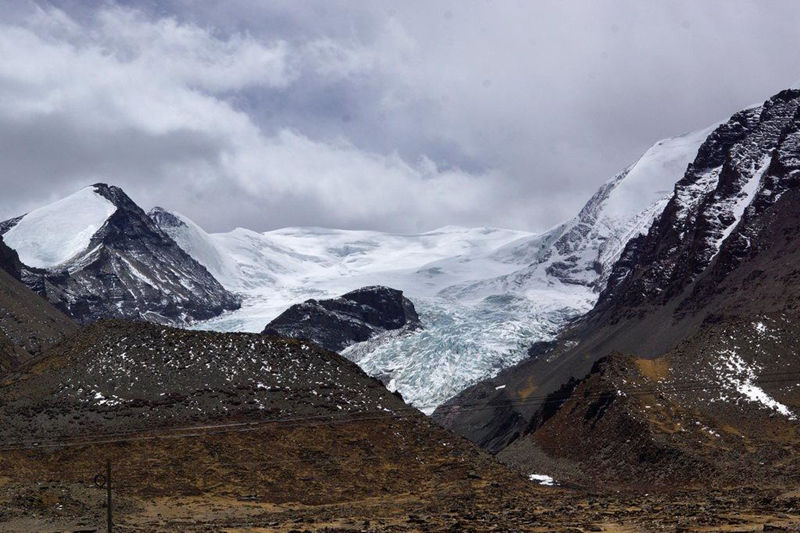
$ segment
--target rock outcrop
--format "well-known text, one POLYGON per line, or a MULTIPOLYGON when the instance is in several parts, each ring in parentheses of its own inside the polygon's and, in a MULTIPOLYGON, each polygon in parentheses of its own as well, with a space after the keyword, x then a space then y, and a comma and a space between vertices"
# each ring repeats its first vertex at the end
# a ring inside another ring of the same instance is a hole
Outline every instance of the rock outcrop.
POLYGON ((402 291, 380 286, 360 288, 338 298, 325 300, 309 300, 291 307, 267 325, 262 333, 273 335, 310 340, 329 350, 338 352, 355 343, 366 341, 381 332, 403 328, 414 329, 421 327, 421 323, 412 302, 403 296, 402 291))

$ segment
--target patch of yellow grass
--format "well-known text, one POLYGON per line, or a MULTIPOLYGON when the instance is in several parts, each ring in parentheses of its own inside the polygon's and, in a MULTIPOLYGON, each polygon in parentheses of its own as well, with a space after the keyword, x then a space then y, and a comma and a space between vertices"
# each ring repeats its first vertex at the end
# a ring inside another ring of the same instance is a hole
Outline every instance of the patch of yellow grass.
POLYGON ((669 375, 670 367, 668 361, 663 357, 659 358, 653 359, 646 359, 640 358, 635 361, 640 372, 643 376, 652 381, 659 381, 665 378, 669 375))

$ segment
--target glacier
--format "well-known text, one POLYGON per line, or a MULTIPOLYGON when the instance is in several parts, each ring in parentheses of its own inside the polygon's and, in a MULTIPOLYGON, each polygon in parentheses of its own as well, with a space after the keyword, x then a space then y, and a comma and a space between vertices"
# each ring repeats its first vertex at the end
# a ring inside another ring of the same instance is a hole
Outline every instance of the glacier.
POLYGON ((193 325, 201 330, 257 332, 290 305, 312 298, 330 298, 367 285, 383 285, 399 289, 414 302, 425 328, 414 332, 388 332, 366 342, 347 347, 343 354, 402 394, 407 401, 427 413, 468 386, 526 358, 532 342, 552 340, 566 323, 591 309, 609 277, 611 269, 629 240, 647 232, 656 217, 662 212, 679 181, 713 127, 656 143, 636 162, 607 181, 574 218, 541 234, 497 228, 467 228, 450 226, 417 235, 319 228, 285 228, 261 233, 241 228, 225 233, 208 233, 184 215, 157 208, 150 215, 185 251, 205 267, 227 289, 243 296, 242 308, 193 325))

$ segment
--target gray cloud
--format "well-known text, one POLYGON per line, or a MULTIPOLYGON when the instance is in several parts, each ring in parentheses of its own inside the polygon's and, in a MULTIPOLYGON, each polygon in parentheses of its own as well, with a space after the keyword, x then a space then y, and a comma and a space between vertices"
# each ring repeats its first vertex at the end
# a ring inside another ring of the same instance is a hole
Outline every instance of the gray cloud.
POLYGON ((5 3, 0 21, 0 164, 4 194, 0 199, 0 217, 12 216, 99 178, 121 185, 146 208, 158 204, 177 209, 213 231, 242 226, 263 230, 286 225, 314 225, 406 231, 423 230, 446 224, 511 226, 540 231, 573 214, 596 188, 659 139, 704 127, 793 83, 800 75, 800 63, 793 46, 800 17, 800 6, 792 2, 723 1, 487 2, 269 2, 230 0, 223 3, 169 2, 99 2, 5 3))

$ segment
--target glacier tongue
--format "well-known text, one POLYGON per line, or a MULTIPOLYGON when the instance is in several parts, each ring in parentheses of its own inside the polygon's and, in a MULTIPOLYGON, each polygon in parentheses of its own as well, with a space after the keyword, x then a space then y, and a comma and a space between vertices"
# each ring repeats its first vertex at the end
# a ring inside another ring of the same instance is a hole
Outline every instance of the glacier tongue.
POLYGON ((345 355, 358 363, 365 371, 390 383, 412 404, 428 412, 468 386, 524 359, 532 342, 552 339, 568 320, 591 310, 608 278, 611 269, 630 239, 646 232, 662 210, 712 128, 656 143, 635 163, 604 184, 575 218, 541 235, 501 229, 448 227, 415 235, 308 228, 289 228, 262 233, 239 228, 224 234, 209 234, 184 216, 151 215, 168 234, 230 290, 243 294, 242 308, 199 324, 199 328, 223 331, 261 331, 266 324, 291 305, 312 298, 330 298, 367 285, 383 285, 402 290, 416 305, 426 329, 401 334, 390 332, 345 350, 345 355))
POLYGON ((87 187, 69 196, 25 215, 2 236, 7 245, 16 251, 24 264, 36 268, 51 268, 64 263, 87 249, 93 236, 113 213, 118 209, 113 203, 96 192, 94 187, 87 187))
POLYGON ((406 333, 388 332, 368 341, 348 347, 343 353, 369 374, 391 383, 407 401, 429 415, 439 405, 470 385, 526 358, 531 339, 552 339, 566 320, 589 310, 591 306, 589 301, 562 306, 538 306, 530 299, 508 295, 489 299, 478 303, 463 303, 433 297, 419 297, 413 299, 425 329, 406 333))

